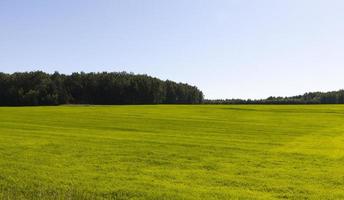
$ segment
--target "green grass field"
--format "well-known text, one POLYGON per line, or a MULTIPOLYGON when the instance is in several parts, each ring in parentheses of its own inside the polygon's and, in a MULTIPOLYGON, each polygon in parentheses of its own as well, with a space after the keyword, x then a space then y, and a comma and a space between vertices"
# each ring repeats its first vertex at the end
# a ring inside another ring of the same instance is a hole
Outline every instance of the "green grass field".
POLYGON ((0 108, 0 199, 172 199, 344 199, 344 106, 332 105, 300 106, 228 106, 206 105, 184 106, 165 105, 157 106, 77 106, 0 108))

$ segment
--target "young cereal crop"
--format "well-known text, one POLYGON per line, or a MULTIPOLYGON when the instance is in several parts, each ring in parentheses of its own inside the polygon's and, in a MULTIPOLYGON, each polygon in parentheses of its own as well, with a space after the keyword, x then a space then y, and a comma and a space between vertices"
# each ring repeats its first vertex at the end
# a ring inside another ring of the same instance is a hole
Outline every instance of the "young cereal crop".
POLYGON ((68 106, 46 107, 0 107, 0 199, 160 199, 329 199, 344 199, 344 105, 285 106, 245 105, 240 106, 228 105, 153 105, 151 106, 68 106))

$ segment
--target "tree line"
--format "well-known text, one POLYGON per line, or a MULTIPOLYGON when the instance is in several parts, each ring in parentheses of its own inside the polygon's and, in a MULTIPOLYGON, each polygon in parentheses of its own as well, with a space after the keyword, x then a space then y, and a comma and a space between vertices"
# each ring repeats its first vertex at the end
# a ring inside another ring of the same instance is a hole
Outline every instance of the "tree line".
POLYGON ((147 75, 137 75, 130 73, 122 72, 82 73, 73 73, 70 75, 61 74, 57 72, 50 74, 40 71, 33 72, 19 72, 11 74, 0 73, 0 105, 5 106, 51 105, 72 104, 99 104, 103 105, 124 104, 197 104, 203 102, 203 93, 197 87, 182 83, 178 83, 168 80, 164 81, 147 75))
POLYGON ((312 92, 301 95, 289 97, 269 97, 265 99, 252 100, 250 99, 246 100, 242 99, 225 99, 209 100, 205 100, 204 103, 207 104, 343 104, 344 102, 344 90, 338 90, 340 91, 322 92, 312 92))

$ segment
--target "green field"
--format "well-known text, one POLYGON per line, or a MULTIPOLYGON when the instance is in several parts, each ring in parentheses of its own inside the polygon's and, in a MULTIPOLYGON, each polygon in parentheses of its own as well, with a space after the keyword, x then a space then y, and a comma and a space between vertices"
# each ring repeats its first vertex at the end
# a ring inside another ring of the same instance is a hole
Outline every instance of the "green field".
POLYGON ((332 105, 300 106, 228 106, 206 105, 184 106, 165 105, 153 106, 77 106, 0 108, 0 199, 172 199, 344 199, 344 106, 332 105))

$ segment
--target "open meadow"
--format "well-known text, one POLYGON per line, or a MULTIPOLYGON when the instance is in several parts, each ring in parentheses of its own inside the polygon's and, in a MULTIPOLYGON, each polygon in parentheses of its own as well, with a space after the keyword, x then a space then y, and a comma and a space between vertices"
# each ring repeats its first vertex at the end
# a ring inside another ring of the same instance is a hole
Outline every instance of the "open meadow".
POLYGON ((75 106, 29 107, 0 107, 0 199, 163 199, 294 199, 344 199, 344 106, 340 105, 270 105, 152 105, 150 106, 75 106))

